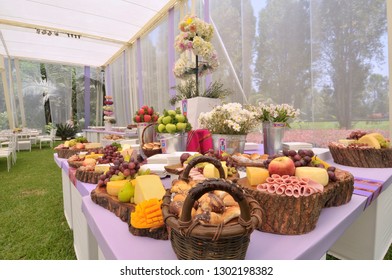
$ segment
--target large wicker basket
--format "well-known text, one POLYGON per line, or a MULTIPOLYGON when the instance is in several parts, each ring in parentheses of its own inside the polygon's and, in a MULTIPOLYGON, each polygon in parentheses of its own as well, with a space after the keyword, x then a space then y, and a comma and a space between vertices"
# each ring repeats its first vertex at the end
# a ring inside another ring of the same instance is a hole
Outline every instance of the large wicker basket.
MULTIPOLYGON (((169 236, 173 249, 176 254, 178 259, 195 259, 199 260, 204 259, 220 260, 227 259, 245 259, 246 254, 250 239, 250 235, 254 229, 260 226, 262 219, 262 211, 258 203, 248 195, 236 184, 228 180, 220 179, 209 179, 199 183, 193 188, 189 192, 185 200, 180 218, 178 218, 169 212, 169 205, 171 201, 171 195, 169 189, 163 199, 162 210, 164 219, 169 231, 169 236), (226 191, 239 203, 241 214, 237 222, 231 224, 209 225, 204 225, 196 221, 192 220, 191 213, 194 204, 203 194, 216 190, 226 191)), ((189 163, 181 177, 186 180, 192 167, 201 162, 207 161, 212 163, 219 169, 222 178, 224 174, 220 161, 206 157, 197 157, 189 163)))
POLYGON ((144 128, 142 132, 141 141, 141 148, 143 152, 146 157, 150 157, 156 154, 160 154, 162 153, 162 149, 148 149, 144 148, 145 143, 144 140, 144 135, 147 128, 151 126, 156 125, 156 123, 152 123, 144 127, 144 128))

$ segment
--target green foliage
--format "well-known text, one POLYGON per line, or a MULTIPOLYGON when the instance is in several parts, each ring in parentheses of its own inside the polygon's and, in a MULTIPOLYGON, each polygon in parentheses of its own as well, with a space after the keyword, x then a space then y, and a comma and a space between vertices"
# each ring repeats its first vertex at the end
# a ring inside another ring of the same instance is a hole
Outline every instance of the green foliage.
POLYGON ((169 101, 171 105, 175 105, 175 103, 184 99, 188 99, 200 96, 200 97, 215 98, 223 99, 232 93, 229 89, 224 88, 224 85, 220 81, 216 81, 211 84, 203 93, 199 94, 196 89, 196 83, 194 79, 188 79, 185 83, 179 84, 172 88, 176 89, 177 93, 174 97, 172 97, 169 101))
POLYGON ((75 126, 65 123, 67 124, 56 124, 57 129, 56 136, 62 137, 60 138, 63 140, 65 140, 69 138, 74 138, 75 134, 79 131, 78 130, 77 126, 75 126))
POLYGON ((4 113, 0 113, 0 129, 7 129, 9 127, 8 124, 8 117, 7 112, 2 112, 4 113))
POLYGON ((48 135, 49 134, 52 128, 56 128, 56 125, 50 122, 46 125, 45 126, 45 131, 48 135))
POLYGON ((0 172, 2 192, 0 199, 1 210, 0 215, 0 260, 76 260, 73 244, 73 235, 67 224, 64 216, 62 190, 61 171, 53 161, 53 149, 47 148, 39 149, 39 145, 33 145, 31 152, 27 151, 18 152, 17 163, 6 173, 6 159, 0 159, 0 172))

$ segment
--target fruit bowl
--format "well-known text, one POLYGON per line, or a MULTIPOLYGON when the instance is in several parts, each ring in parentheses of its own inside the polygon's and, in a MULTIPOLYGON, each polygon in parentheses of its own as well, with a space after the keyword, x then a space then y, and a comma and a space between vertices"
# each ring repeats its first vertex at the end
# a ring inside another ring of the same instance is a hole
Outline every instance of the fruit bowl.
POLYGON ((330 142, 328 147, 335 163, 347 166, 367 168, 392 168, 392 148, 376 149, 371 147, 352 144, 346 146, 343 144, 335 142, 330 142))
POLYGON ((328 144, 330 152, 335 162, 342 165, 367 168, 392 168, 392 150, 390 147, 390 140, 385 138, 379 133, 368 133, 360 131, 353 131, 347 139, 342 139, 337 142, 332 142, 328 144))

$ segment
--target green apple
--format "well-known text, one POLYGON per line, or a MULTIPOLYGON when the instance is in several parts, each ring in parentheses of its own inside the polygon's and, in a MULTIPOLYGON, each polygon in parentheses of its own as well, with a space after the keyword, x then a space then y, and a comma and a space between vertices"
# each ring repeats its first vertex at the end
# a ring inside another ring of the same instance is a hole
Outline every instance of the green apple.
POLYGON ((125 203, 130 202, 130 200, 134 195, 135 188, 134 187, 130 181, 129 181, 124 184, 124 187, 122 187, 118 194, 118 198, 120 202, 124 202, 125 203))
POLYGON ((185 116, 181 114, 176 114, 175 116, 176 120, 180 123, 184 123, 185 121, 185 116))
POLYGON ((158 125, 158 130, 161 134, 165 129, 165 125, 161 123, 161 124, 158 125))
POLYGON ((161 124, 162 122, 163 116, 160 116, 157 121, 158 124, 161 124))
POLYGON ((172 119, 171 116, 165 116, 167 117, 163 117, 162 122, 163 124, 167 124, 171 123, 172 119))
POLYGON ((176 125, 170 123, 166 125, 166 131, 169 133, 175 133, 177 129, 176 126, 176 125))
POLYGON ((177 130, 180 131, 185 131, 185 130, 187 126, 187 124, 182 122, 178 122, 176 125, 177 130))
POLYGON ((167 111, 170 116, 176 116, 176 111, 174 110, 169 110, 167 111))

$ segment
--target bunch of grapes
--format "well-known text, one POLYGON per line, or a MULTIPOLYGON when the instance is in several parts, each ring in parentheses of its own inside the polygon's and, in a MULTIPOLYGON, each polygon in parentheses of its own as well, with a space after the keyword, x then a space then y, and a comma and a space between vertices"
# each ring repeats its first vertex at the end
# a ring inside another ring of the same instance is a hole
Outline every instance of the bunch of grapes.
POLYGON ((107 182, 109 182, 113 175, 122 175, 123 179, 131 179, 135 178, 136 175, 140 168, 140 163, 132 158, 131 157, 130 162, 123 161, 121 162, 117 161, 113 162, 113 164, 106 173, 101 175, 99 178, 98 185, 96 186, 101 187, 106 186, 107 182))
POLYGON ((329 166, 327 169, 328 177, 329 175, 329 180, 335 182, 337 181, 337 176, 336 178, 335 172, 336 168, 333 166, 329 166))
POLYGON ((229 153, 225 152, 221 153, 218 151, 213 152, 215 151, 213 149, 209 149, 204 155, 218 159, 220 161, 226 161, 226 165, 230 170, 230 167, 236 168, 237 166, 236 162, 233 160, 229 153))
POLYGON ((283 150, 283 155, 290 157, 294 162, 296 168, 297 167, 306 166, 310 166, 312 161, 312 157, 314 156, 314 152, 311 150, 310 149, 308 150, 299 149, 298 152, 294 150, 283 150))
POLYGON ((117 151, 119 147, 111 145, 107 145, 103 150, 103 154, 102 158, 98 158, 97 160, 98 164, 106 164, 111 163, 111 162, 115 164, 115 163, 119 164, 123 162, 124 160, 124 159, 120 152, 117 151))
POLYGON ((357 140, 361 138, 363 136, 367 134, 367 132, 359 130, 355 130, 354 132, 353 130, 347 138, 348 139, 353 139, 357 140))

